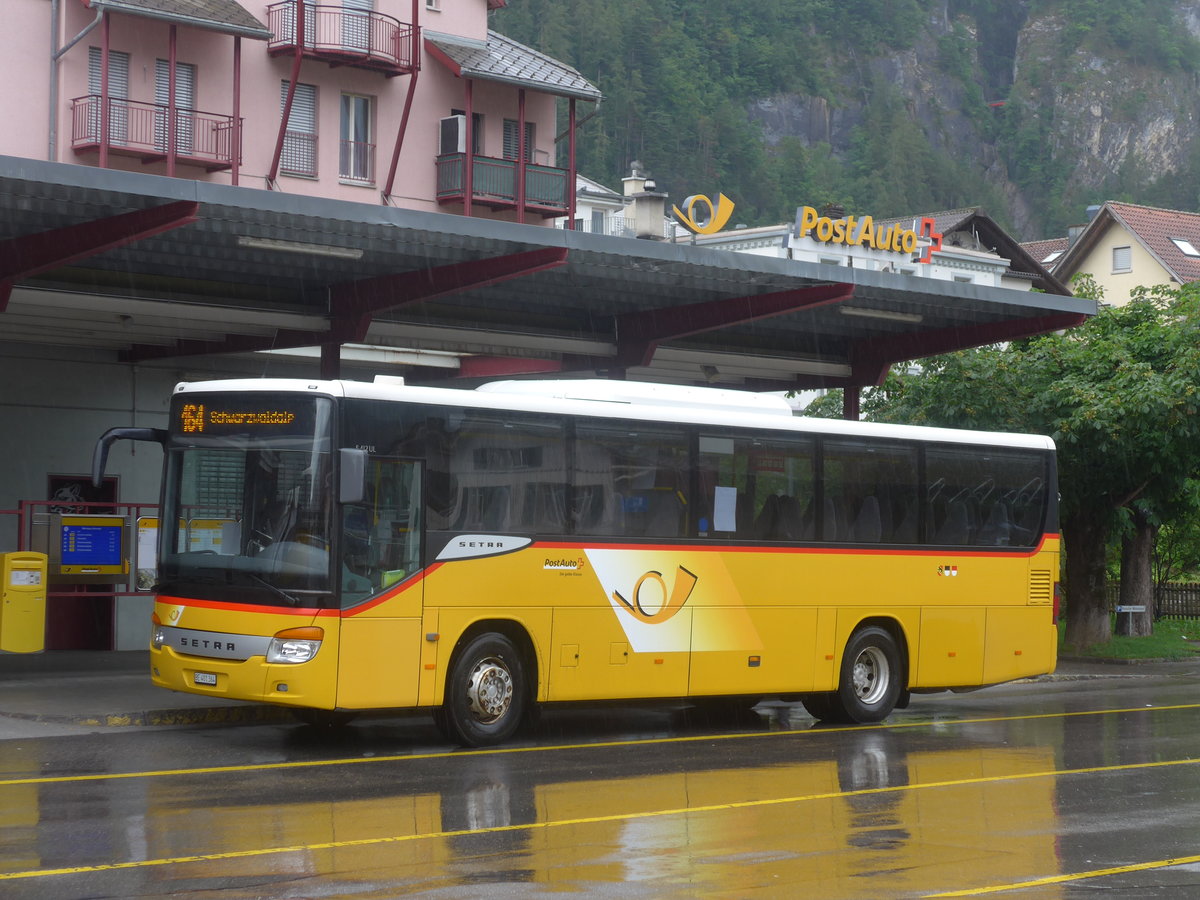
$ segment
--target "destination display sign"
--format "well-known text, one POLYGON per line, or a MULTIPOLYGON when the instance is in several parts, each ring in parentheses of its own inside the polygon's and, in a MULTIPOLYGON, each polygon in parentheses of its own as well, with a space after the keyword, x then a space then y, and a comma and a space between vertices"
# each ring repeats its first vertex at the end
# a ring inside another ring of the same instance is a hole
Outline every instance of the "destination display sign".
POLYGON ((198 395, 178 396, 174 400, 172 418, 175 433, 183 435, 279 434, 288 435, 312 435, 318 398, 280 394, 266 395, 198 395))

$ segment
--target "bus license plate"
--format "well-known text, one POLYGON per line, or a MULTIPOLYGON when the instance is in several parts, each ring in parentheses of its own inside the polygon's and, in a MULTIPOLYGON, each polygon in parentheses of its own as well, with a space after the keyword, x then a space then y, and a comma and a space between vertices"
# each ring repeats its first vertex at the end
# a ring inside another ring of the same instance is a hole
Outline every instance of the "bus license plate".
POLYGON ((194 675, 194 683, 198 685, 213 686, 217 685, 217 675, 212 673, 196 672, 194 675))

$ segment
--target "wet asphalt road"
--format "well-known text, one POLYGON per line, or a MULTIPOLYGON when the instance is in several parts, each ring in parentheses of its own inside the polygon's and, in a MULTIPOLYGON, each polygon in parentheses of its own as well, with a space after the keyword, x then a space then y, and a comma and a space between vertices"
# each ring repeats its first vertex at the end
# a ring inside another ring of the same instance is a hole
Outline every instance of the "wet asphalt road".
POLYGON ((796 706, 764 704, 752 715, 711 717, 682 707, 550 710, 533 733, 501 751, 465 751, 445 745, 424 716, 368 720, 336 734, 290 724, 129 729, 0 740, 0 898, 196 897, 211 898, 549 897, 571 892, 593 897, 907 897, 973 895, 1071 897, 1103 892, 1116 897, 1192 897, 1200 895, 1200 664, 1166 666, 1115 667, 1093 677, 1011 685, 968 694, 919 697, 880 727, 821 728, 796 706))

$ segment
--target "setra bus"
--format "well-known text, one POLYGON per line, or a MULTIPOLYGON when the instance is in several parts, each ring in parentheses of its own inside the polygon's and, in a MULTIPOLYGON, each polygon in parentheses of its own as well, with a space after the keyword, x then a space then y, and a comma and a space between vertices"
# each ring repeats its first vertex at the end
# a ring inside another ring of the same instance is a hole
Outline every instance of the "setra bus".
POLYGON ((110 443, 122 438, 162 441, 165 457, 151 660, 153 682, 168 689, 291 707, 302 720, 333 724, 364 711, 427 708, 445 735, 468 746, 502 743, 543 703, 664 698, 797 698, 818 719, 856 723, 879 722, 916 693, 981 686, 1054 671, 1059 553, 1054 445, 1045 437, 801 418, 780 397, 716 389, 593 380, 499 382, 471 390, 419 387, 380 377, 375 383, 262 379, 184 383, 175 387, 168 429, 112 429, 98 443, 93 474, 101 474, 110 443))

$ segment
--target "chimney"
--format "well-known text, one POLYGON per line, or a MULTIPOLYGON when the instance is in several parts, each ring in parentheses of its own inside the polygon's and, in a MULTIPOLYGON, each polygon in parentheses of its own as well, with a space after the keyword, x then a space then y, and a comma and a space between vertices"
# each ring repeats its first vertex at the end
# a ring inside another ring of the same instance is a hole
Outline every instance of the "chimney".
POLYGON ((667 193, 656 191, 656 184, 642 168, 641 162, 636 160, 631 163, 631 175, 623 179, 624 196, 630 200, 635 236, 640 239, 659 240, 666 240, 666 205, 667 193))
POLYGON ((631 197, 646 190, 646 182, 647 178, 646 174, 642 169, 642 165, 639 160, 634 160, 631 164, 631 175, 622 179, 624 196, 631 197))

